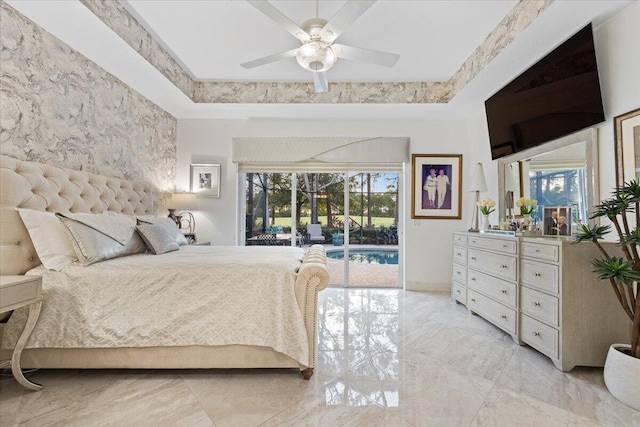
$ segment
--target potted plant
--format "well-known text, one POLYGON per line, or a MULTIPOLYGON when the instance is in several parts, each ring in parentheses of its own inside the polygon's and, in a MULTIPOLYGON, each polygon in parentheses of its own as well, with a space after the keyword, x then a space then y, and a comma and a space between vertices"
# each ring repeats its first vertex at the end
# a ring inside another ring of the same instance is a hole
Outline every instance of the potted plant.
POLYGON ((514 204, 520 209, 520 213, 523 217, 523 221, 527 226, 531 221, 530 217, 534 210, 537 205, 537 199, 528 199, 524 197, 520 197, 514 204))
POLYGON ((599 226, 595 225, 591 227, 583 225, 574 241, 579 242, 590 241, 597 245, 603 257, 591 262, 600 280, 609 282, 622 308, 631 321, 631 345, 614 344, 610 347, 605 364, 604 377, 607 387, 614 397, 633 408, 640 410, 640 292, 637 284, 640 280, 640 254, 638 248, 640 240, 640 186, 636 181, 630 181, 614 191, 611 197, 603 201, 597 206, 591 218, 606 217, 611 221, 619 237, 618 245, 622 248, 623 257, 611 256, 598 241, 611 231, 611 225, 599 226), (631 229, 626 215, 635 213, 636 228, 631 229))
POLYGON ((478 201, 477 204, 482 214, 482 224, 481 229, 485 230, 489 230, 489 214, 495 211, 495 206, 496 204, 494 200, 490 198, 485 198, 485 199, 478 201))

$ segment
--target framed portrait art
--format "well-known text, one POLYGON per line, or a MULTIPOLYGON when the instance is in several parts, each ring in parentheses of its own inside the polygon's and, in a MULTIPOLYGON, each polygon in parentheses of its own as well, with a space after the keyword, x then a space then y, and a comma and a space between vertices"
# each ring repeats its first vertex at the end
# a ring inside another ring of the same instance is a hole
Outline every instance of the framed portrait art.
POLYGON ((614 135, 616 147, 616 182, 618 187, 624 186, 624 182, 640 179, 640 109, 637 109, 621 115, 614 118, 614 135))
POLYGON ((220 198, 220 164, 191 164, 191 192, 200 197, 205 197, 220 198))
POLYGON ((461 219, 461 208, 462 202, 461 198, 462 184, 462 154, 412 154, 412 209, 411 216, 415 219, 461 219))
POLYGON ((572 209, 570 206, 560 206, 556 207, 552 206, 543 208, 543 221, 542 236, 571 236, 572 209))

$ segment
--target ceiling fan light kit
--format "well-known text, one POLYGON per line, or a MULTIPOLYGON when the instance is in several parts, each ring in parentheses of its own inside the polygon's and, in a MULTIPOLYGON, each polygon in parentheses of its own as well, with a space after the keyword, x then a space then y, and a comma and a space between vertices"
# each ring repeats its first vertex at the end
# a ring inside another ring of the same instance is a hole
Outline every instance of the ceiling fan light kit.
POLYGON ((302 47, 240 64, 246 68, 252 68, 295 56, 299 65, 305 69, 313 72, 314 83, 316 92, 325 92, 328 88, 328 81, 326 71, 333 67, 339 58, 360 61, 393 68, 400 55, 349 46, 333 44, 340 34, 374 4, 376 0, 363 1, 359 0, 347 0, 337 13, 328 21, 317 17, 306 21, 300 26, 294 23, 266 0, 248 0, 246 1, 267 16, 300 41, 302 47))

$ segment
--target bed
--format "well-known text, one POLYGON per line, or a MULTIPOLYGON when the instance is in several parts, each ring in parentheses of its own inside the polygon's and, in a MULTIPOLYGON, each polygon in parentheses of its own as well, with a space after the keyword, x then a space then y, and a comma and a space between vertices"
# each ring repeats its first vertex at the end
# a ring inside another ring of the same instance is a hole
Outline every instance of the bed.
MULTIPOLYGON (((315 363, 316 347, 317 296, 329 284, 325 253, 321 246, 314 246, 306 251, 293 247, 246 247, 182 246, 179 251, 156 255, 144 253, 102 261, 85 267, 75 264, 54 272, 41 265, 28 232, 16 208, 68 214, 113 212, 130 216, 145 216, 153 213, 153 197, 150 187, 144 184, 0 156, 0 275, 30 274, 42 276, 44 301, 40 317, 22 354, 22 368, 137 368, 146 369, 219 368, 299 368, 306 380, 312 376, 315 363)), ((1 341, 0 359, 7 359, 27 317, 25 310, 16 310, 0 330, 1 341)))

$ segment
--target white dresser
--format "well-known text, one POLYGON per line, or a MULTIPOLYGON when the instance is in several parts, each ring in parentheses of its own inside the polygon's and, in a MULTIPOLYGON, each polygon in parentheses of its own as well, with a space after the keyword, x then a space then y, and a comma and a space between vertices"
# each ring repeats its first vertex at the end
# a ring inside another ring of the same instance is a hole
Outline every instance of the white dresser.
MULTIPOLYGON (((594 244, 573 244, 570 239, 509 237, 462 232, 453 234, 452 298, 466 305, 470 312, 480 315, 506 332, 518 343, 525 343, 551 358, 556 367, 567 372, 575 366, 603 366, 609 344, 628 341, 630 322, 620 307, 608 282, 600 282, 592 271, 591 261, 601 256, 594 244)), ((604 243, 610 252, 615 245, 604 243)))

